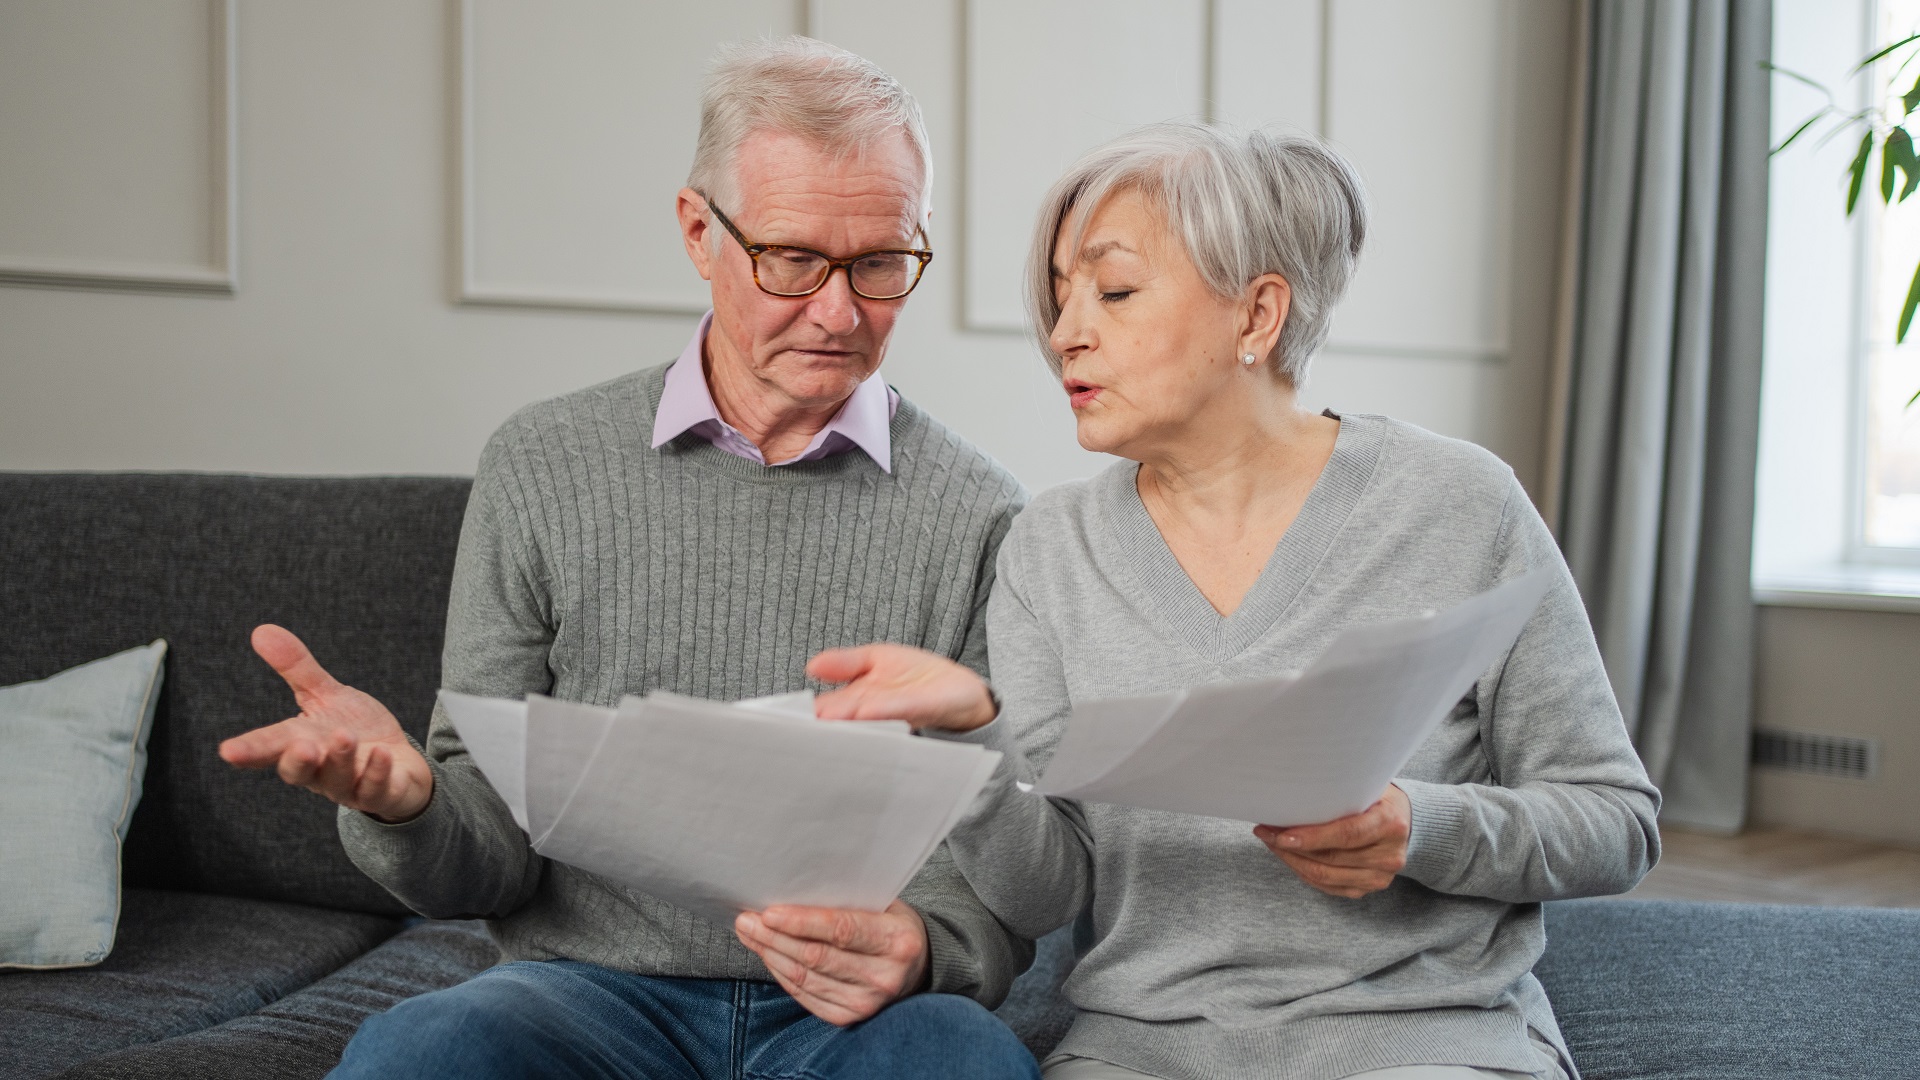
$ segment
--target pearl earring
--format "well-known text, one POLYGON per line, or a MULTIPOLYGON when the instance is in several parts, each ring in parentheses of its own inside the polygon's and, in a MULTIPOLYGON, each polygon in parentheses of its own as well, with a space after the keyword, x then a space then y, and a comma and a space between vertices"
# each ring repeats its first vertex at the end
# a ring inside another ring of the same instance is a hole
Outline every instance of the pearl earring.
POLYGON ((1242 354, 1241 361, 1244 365, 1251 366, 1256 363, 1257 357, 1252 353, 1242 354))

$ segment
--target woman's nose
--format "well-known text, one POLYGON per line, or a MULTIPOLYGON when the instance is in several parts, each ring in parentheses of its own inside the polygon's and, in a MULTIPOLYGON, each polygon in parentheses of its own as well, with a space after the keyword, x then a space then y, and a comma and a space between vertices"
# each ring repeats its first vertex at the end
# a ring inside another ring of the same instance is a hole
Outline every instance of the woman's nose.
POLYGON ((1080 315, 1080 306, 1070 294, 1059 314, 1049 338, 1049 346, 1055 354, 1063 357, 1072 355, 1089 347, 1091 343, 1085 321, 1080 315))

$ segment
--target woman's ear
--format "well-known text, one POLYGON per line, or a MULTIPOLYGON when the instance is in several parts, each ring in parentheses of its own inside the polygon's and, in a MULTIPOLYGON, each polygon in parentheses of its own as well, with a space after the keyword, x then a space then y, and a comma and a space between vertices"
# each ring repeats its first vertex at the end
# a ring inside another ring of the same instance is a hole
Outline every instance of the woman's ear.
POLYGON ((1255 279, 1247 286, 1240 351, 1264 358, 1271 354, 1277 345, 1290 308, 1291 290, 1287 279, 1276 273, 1268 273, 1255 279))

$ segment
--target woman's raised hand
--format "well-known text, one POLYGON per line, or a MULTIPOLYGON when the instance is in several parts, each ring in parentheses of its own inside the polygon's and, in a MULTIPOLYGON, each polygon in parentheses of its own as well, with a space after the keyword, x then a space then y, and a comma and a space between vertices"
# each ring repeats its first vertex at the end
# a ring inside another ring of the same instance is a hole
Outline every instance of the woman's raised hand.
POLYGON ((1410 804, 1404 791, 1390 784, 1381 798, 1364 811, 1318 825, 1287 827, 1256 825, 1253 830, 1256 837, 1289 866, 1301 880, 1324 893, 1354 899, 1387 888, 1406 864, 1410 831, 1410 804))
POLYGON ((431 800, 433 777, 425 757, 408 741, 401 726, 388 709, 368 694, 338 682, 319 665, 297 636, 277 625, 258 626, 251 637, 254 650, 287 681, 301 710, 298 716, 227 739, 218 750, 224 761, 243 768, 274 768, 283 781, 318 793, 337 803, 389 822, 401 822, 418 816, 431 800))
POLYGON ((985 682, 969 668, 926 650, 898 644, 883 643, 824 651, 810 660, 805 673, 823 682, 846 684, 816 697, 815 714, 824 719, 861 720, 904 720, 916 727, 965 732, 992 722, 998 710, 985 682))

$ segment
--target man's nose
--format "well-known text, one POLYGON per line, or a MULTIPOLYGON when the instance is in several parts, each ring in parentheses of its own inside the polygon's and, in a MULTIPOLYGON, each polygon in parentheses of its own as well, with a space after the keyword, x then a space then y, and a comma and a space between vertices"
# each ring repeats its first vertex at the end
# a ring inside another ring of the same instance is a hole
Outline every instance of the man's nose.
POLYGON ((861 323, 861 314, 845 268, 835 268, 822 288, 812 296, 808 311, 809 318, 835 338, 852 334, 861 323))

